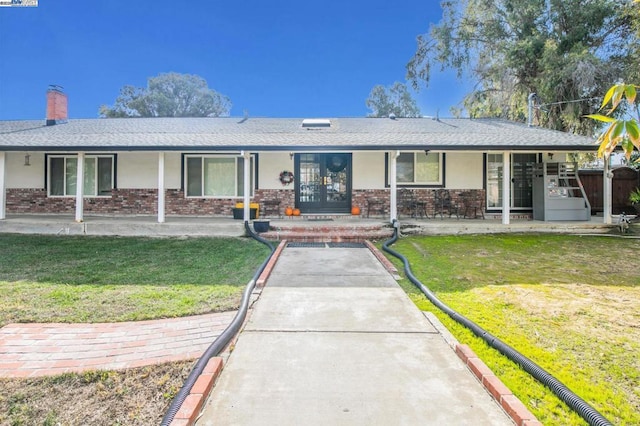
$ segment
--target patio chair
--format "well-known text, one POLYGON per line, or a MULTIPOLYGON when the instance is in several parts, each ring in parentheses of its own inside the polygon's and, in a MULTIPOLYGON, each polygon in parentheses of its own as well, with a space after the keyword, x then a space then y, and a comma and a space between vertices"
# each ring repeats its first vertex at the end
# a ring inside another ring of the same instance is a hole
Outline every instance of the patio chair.
POLYGON ((418 209, 416 200, 412 190, 405 188, 401 188, 398 192, 398 214, 404 214, 410 217, 416 217, 417 211, 418 209))
POLYGON ((280 207, 281 201, 277 197, 272 200, 262 200, 262 208, 263 216, 274 215, 281 218, 280 211, 280 207))
POLYGON ((444 218, 444 214, 447 214, 450 218, 454 213, 459 220, 459 207, 452 201, 450 192, 446 189, 439 189, 435 191, 434 198, 434 219, 439 213, 442 219, 444 218))
POLYGON ((369 218, 371 212, 380 214, 383 218, 385 215, 385 204, 382 200, 374 198, 366 198, 366 217, 369 218))
POLYGON ((461 194, 463 206, 463 218, 477 218, 480 216, 485 220, 484 213, 484 198, 480 194, 473 192, 465 192, 461 194))

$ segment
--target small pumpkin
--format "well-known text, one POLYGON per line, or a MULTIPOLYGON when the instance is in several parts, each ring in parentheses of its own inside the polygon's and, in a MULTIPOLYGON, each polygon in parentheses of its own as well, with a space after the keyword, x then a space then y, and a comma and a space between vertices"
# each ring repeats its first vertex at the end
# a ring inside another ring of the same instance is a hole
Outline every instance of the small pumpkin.
POLYGON ((293 209, 289 206, 288 205, 285 209, 285 215, 288 216, 292 216, 293 214, 293 209))
POLYGON ((300 216, 301 212, 300 209, 296 208, 297 209, 293 209, 293 216, 300 216))
POLYGON ((361 211, 360 207, 356 206, 353 206, 351 209, 351 214, 354 215, 360 215, 361 211))

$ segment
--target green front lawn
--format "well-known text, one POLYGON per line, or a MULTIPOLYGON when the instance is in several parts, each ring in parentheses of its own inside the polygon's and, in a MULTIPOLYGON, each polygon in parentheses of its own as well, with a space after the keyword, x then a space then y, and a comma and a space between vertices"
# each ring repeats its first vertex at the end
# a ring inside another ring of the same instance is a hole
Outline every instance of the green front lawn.
POLYGON ((108 322, 173 317, 236 309, 245 286, 269 252, 268 248, 254 240, 235 238, 174 238, 160 239, 144 238, 17 235, 0 234, 0 327, 12 322, 108 322))
MULTIPOLYGON (((640 425, 640 329, 640 272, 636 261, 640 252, 640 240, 559 235, 488 235, 484 236, 439 236, 402 238, 393 248, 409 258, 415 275, 444 302, 518 350, 547 370, 617 425, 640 425)), ((407 279, 401 281, 402 286, 421 309, 434 312, 462 343, 468 344, 544 424, 580 425, 587 424, 561 402, 547 389, 432 305, 407 279)))

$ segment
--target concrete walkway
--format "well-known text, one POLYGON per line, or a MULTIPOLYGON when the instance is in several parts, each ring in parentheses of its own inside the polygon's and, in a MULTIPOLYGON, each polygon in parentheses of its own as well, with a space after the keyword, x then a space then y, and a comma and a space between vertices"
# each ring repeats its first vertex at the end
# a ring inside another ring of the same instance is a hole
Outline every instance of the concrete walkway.
POLYGON ((203 410, 197 425, 409 425, 423 424, 444 425, 514 425, 511 420, 448 345, 443 337, 409 299, 371 252, 364 248, 288 248, 281 255, 203 410))
POLYGON ((10 324, 0 329, 0 377, 33 377, 99 369, 104 370, 131 368, 158 363, 198 358, 232 320, 236 312, 227 312, 180 318, 145 321, 99 324, 10 324))

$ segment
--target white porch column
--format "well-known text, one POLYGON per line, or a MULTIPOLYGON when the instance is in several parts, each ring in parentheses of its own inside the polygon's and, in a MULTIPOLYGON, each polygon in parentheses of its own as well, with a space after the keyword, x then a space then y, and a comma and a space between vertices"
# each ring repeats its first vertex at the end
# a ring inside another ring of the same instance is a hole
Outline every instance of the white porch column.
POLYGON ((83 222, 83 214, 84 182, 84 174, 85 152, 79 152, 77 158, 77 166, 76 189, 76 197, 75 222, 83 222))
POLYGON ((243 181, 243 203, 244 207, 243 216, 245 223, 249 222, 250 218, 250 203, 251 199, 250 182, 250 153, 247 151, 241 151, 241 155, 243 158, 244 170, 243 181))
POLYGON ((606 155, 604 159, 603 176, 603 218, 604 224, 612 224, 612 182, 613 174, 610 167, 610 157, 606 155))
POLYGON ((393 223, 397 218, 397 170, 396 165, 398 156, 400 155, 400 151, 389 152, 390 164, 389 169, 390 183, 390 222, 393 223))
POLYGON ((0 152, 0 221, 6 218, 6 152, 0 152))
POLYGON ((158 193, 157 198, 158 212, 157 210, 158 218, 158 223, 165 223, 165 158, 165 153, 160 151, 158 159, 158 193))
POLYGON ((510 152, 506 151, 503 154, 503 170, 502 193, 503 197, 502 204, 502 224, 506 225, 510 224, 510 216, 511 186, 511 177, 510 152))

